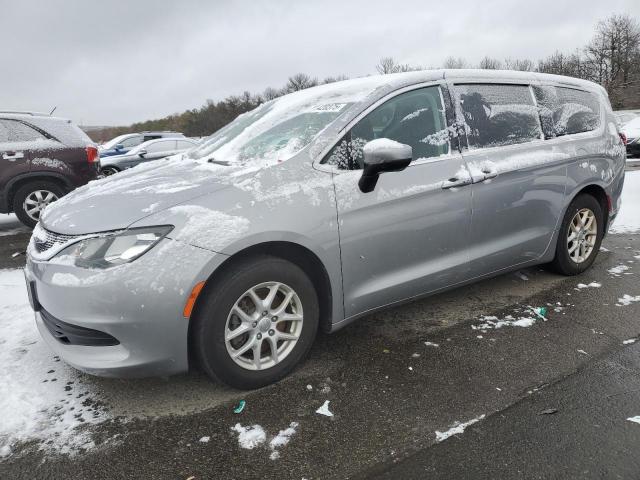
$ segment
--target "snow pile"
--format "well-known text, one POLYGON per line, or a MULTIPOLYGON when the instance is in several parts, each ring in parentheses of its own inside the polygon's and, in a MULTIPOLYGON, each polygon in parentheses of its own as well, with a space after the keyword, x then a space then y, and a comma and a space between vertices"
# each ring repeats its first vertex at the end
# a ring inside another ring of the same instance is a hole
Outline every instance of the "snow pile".
POLYGON ((636 416, 627 418, 627 420, 632 422, 640 424, 640 415, 638 416, 636 416))
MULTIPOLYGON (((238 433, 238 443, 241 448, 252 450, 263 445, 267 442, 267 434, 263 427, 257 424, 250 426, 243 426, 238 422, 231 430, 238 433)), ((270 458, 272 460, 280 459, 280 449, 288 444, 295 433, 299 425, 297 422, 291 422, 288 428, 279 431, 278 434, 269 440, 270 458)), ((207 439, 205 443, 209 441, 209 437, 204 437, 199 441, 203 442, 203 439, 207 439)))
POLYGON ((588 284, 579 283, 577 286, 578 289, 593 288, 600 288, 602 285, 600 283, 596 282, 592 282, 588 284))
POLYGON ((612 276, 619 276, 629 269, 630 268, 626 265, 621 264, 621 265, 616 266, 611 268, 607 270, 612 276))
POLYGON ((238 423, 231 429, 239 434, 238 441, 240 447, 247 449, 253 449, 261 445, 266 442, 266 433, 260 425, 256 425, 244 427, 239 423, 238 423))
POLYGON ((625 181, 623 189, 621 209, 613 223, 610 229, 610 233, 640 233, 640 171, 628 171, 625 175, 625 181))
POLYGON ((270 457, 271 460, 275 460, 279 458, 280 454, 278 450, 282 447, 286 446, 289 442, 292 436, 296 433, 296 428, 300 425, 296 422, 291 422, 289 427, 283 430, 280 430, 278 434, 270 441, 269 446, 272 451, 270 457))
POLYGON ((476 423, 485 418, 484 414, 475 418, 463 423, 459 422, 455 422, 448 430, 443 432, 437 431, 435 432, 436 436, 436 441, 441 442, 454 435, 462 434, 467 427, 471 425, 476 423))
POLYGON ((484 331, 492 329, 497 329, 509 326, 524 327, 530 327, 535 323, 537 319, 533 317, 521 317, 517 319, 510 315, 506 315, 503 320, 495 316, 485 316, 481 318, 482 323, 478 325, 473 325, 470 327, 474 330, 479 330, 484 331))
POLYGON ((329 405, 330 401, 328 400, 326 401, 325 401, 323 405, 316 410, 316 413, 322 415, 330 417, 333 417, 333 413, 329 410, 329 405))
POLYGON ((619 306, 627 306, 635 302, 640 302, 640 295, 636 296, 632 296, 628 294, 624 294, 623 297, 619 298, 617 302, 618 307, 619 306))
POLYGON ((22 270, 0 270, 0 410, 3 414, 0 424, 0 457, 11 454, 15 443, 34 440, 40 443, 39 448, 64 453, 72 453, 95 446, 86 426, 99 423, 109 418, 105 412, 94 406, 90 387, 83 383, 79 373, 62 363, 51 351, 41 338, 36 327, 33 313, 28 302, 22 270))

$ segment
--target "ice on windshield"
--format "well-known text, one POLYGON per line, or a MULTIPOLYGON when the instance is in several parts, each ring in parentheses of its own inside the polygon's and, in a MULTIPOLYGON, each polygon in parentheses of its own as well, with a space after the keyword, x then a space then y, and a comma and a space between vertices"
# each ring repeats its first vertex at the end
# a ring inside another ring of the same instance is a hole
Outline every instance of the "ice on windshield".
POLYGON ((217 132, 188 154, 189 158, 213 160, 225 164, 244 164, 256 160, 271 162, 277 162, 289 159, 313 141, 322 130, 347 111, 351 105, 361 101, 376 88, 381 85, 379 79, 371 78, 360 79, 316 87, 293 93, 266 103, 251 111, 239 116, 231 123, 217 132))

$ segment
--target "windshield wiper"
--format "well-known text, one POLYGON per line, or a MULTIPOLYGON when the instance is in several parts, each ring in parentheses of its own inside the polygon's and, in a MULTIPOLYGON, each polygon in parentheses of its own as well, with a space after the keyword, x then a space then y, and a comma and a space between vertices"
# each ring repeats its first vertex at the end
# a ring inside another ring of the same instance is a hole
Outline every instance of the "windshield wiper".
POLYGON ((227 166, 231 166, 231 163, 227 161, 219 160, 214 159, 216 158, 210 158, 209 160, 208 158, 208 163, 219 164, 217 165, 227 166))

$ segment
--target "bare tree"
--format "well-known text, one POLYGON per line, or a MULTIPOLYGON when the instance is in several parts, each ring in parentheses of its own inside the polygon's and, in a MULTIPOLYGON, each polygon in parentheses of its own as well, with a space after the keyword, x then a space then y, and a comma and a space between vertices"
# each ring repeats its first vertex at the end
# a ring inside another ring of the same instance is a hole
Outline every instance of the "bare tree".
POLYGON ((261 96, 264 101, 269 101, 279 97, 283 94, 282 90, 273 88, 274 87, 267 87, 263 92, 261 96))
POLYGON ((571 54, 564 54, 558 51, 542 60, 539 60, 536 70, 537 72, 569 76, 580 78, 585 78, 587 75, 586 68, 583 60, 578 52, 571 54))
POLYGON ((345 75, 341 74, 336 76, 331 76, 324 78, 322 82, 323 84, 327 84, 345 80, 349 79, 349 77, 345 75))
POLYGON ((318 82, 316 78, 313 78, 306 74, 300 73, 290 76, 284 90, 288 93, 297 91, 312 87, 318 85, 318 82))
POLYGON ((639 81, 640 73, 640 26, 634 18, 628 15, 614 15, 598 23, 594 37, 585 49, 585 57, 589 71, 589 78, 605 86, 614 104, 618 103, 620 91, 639 81))
POLYGON ((452 56, 448 56, 445 60, 443 64, 443 68, 448 69, 458 69, 469 68, 469 64, 466 60, 461 57, 456 58, 452 56))
POLYGON ((408 64, 400 64, 395 61, 392 57, 383 57, 375 67, 379 74, 386 74, 404 72, 412 71, 421 69, 419 67, 415 67, 408 64))
POLYGON ((534 71, 534 63, 529 59, 515 59, 507 58, 504 62, 505 69, 521 71, 534 71))
POLYGON ((502 68, 502 63, 497 59, 487 56, 486 56, 480 61, 479 66, 479 68, 482 69, 496 70, 502 68))

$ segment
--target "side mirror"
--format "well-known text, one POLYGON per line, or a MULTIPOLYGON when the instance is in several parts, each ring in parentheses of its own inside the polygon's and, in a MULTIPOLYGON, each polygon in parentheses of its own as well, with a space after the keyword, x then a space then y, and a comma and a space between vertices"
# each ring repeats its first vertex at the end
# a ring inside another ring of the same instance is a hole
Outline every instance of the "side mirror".
POLYGON ((402 171, 409 165, 412 160, 412 147, 386 138, 379 138, 371 141, 364 145, 363 151, 364 157, 364 164, 363 173, 358 183, 360 189, 364 194, 373 191, 381 173, 402 171))
POLYGON ((121 144, 116 144, 114 148, 116 150, 121 150, 125 147, 121 144))
POLYGON ((142 150, 140 150, 138 154, 140 156, 138 157, 144 158, 144 157, 148 152, 144 149, 142 150))

